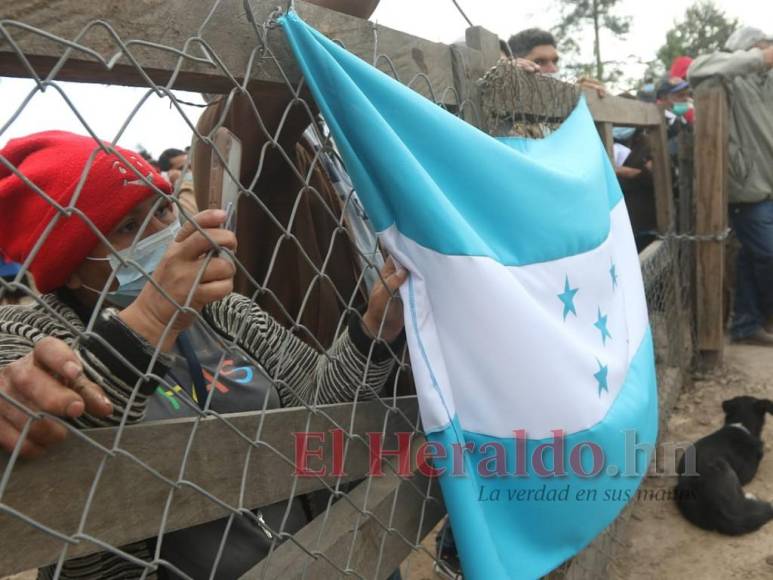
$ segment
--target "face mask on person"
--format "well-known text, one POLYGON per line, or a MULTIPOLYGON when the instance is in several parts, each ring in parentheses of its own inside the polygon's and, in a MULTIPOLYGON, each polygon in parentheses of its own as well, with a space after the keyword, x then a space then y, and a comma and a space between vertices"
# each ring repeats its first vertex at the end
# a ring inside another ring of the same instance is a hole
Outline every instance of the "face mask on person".
POLYGON ((655 91, 655 87, 654 83, 645 83, 642 88, 642 92, 647 93, 654 93, 655 91))
MULTIPOLYGON (((119 251, 117 255, 113 255, 103 258, 86 257, 90 261, 109 261, 119 285, 117 290, 105 293, 107 298, 113 304, 123 307, 128 306, 139 294, 146 283, 147 279, 140 270, 150 276, 155 270, 180 229, 179 221, 175 219, 175 221, 167 227, 137 242, 135 246, 119 251), (140 269, 129 264, 123 265, 120 260, 136 262, 140 269)), ((85 288, 101 295, 101 292, 84 284, 85 288)))
POLYGON ((692 108, 691 103, 687 102, 676 102, 672 108, 672 112, 676 115, 682 117, 692 108))
POLYGON ((628 141, 634 134, 637 128, 631 127, 613 127, 613 138, 618 141, 628 141))

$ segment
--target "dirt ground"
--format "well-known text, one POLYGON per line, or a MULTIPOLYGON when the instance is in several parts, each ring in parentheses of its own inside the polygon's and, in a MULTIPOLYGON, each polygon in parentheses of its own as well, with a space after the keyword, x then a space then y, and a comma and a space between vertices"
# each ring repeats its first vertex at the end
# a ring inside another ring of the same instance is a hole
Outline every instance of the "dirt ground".
MULTIPOLYGON (((755 533, 738 537, 728 537, 698 529, 683 519, 672 501, 642 501, 635 506, 628 532, 631 550, 616 562, 616 580, 682 580, 688 578, 707 580, 742 580, 773 579, 773 521, 755 533)), ((682 393, 670 419, 664 441, 672 442, 693 441, 713 431, 722 424, 721 401, 740 395, 773 398, 773 353, 769 348, 733 345, 727 348, 723 370, 711 376, 702 377, 682 393)), ((763 434, 765 453, 758 474, 746 489, 761 499, 773 500, 773 417, 768 416, 763 434)), ((675 478, 651 478, 644 484, 649 488, 672 488, 675 478)))

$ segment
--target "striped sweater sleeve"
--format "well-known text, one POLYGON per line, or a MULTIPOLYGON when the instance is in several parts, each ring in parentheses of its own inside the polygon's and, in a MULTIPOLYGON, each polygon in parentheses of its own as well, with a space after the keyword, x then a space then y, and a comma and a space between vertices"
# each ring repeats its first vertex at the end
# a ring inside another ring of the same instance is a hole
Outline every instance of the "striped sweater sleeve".
MULTIPOLYGON (((45 295, 39 304, 32 306, 0 306, 0 368, 31 353, 38 341, 48 336, 62 340, 76 352, 82 363, 84 372, 89 379, 100 386, 113 404, 113 413, 104 419, 84 413, 81 417, 67 420, 78 428, 117 426, 125 415, 128 423, 136 423, 142 420, 145 411, 147 396, 135 388, 134 382, 122 380, 112 367, 114 363, 96 355, 89 347, 90 341, 84 338, 86 329, 76 314, 53 295, 45 295)), ((137 369, 143 372, 148 369, 137 369)))
POLYGON ((383 387, 392 369, 394 360, 388 348, 367 338, 359 327, 351 324, 342 332, 328 351, 321 353, 300 340, 249 299, 233 293, 222 301, 209 305, 203 315, 219 332, 235 339, 239 345, 263 366, 275 382, 283 407, 342 402, 376 398, 383 387))

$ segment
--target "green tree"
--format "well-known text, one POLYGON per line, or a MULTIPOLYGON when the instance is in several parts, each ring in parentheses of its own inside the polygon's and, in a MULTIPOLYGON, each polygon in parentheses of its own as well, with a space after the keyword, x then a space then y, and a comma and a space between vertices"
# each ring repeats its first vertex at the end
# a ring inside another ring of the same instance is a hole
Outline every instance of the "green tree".
POLYGON ((728 38, 738 27, 739 23, 737 19, 731 19, 710 0, 701 0, 688 8, 682 21, 674 23, 673 28, 666 33, 666 43, 657 51, 657 56, 668 71, 674 58, 683 55, 695 58, 701 54, 715 52, 723 46, 728 38))
POLYGON ((591 73, 597 79, 604 82, 614 81, 620 76, 620 72, 617 68, 608 70, 605 75, 605 65, 616 64, 615 61, 606 61, 602 58, 601 35, 603 30, 614 36, 624 38, 630 28, 630 18, 613 14, 620 0, 557 0, 561 10, 561 21, 554 29, 554 33, 558 36, 559 45, 564 53, 580 53, 580 44, 576 39, 581 37, 590 29, 593 39, 593 49, 594 63, 576 64, 570 67, 581 73, 591 73))

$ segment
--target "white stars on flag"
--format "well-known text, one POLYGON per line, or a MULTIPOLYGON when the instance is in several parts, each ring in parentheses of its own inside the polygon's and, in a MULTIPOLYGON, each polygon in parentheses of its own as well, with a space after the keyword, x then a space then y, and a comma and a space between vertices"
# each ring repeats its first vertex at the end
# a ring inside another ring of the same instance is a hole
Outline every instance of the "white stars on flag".
POLYGON ((593 374, 600 398, 604 392, 609 393, 609 362, 603 359, 615 358, 615 349, 610 350, 610 344, 614 339, 611 329, 613 320, 618 312, 614 305, 622 299, 622 295, 617 296, 619 277, 616 265, 610 258, 608 271, 604 268, 595 273, 580 271, 564 272, 563 291, 555 294, 560 302, 562 320, 565 324, 569 324, 568 318, 571 313, 577 320, 571 323, 573 329, 581 333, 581 341, 588 345, 594 344, 586 342, 594 336, 584 329, 586 324, 595 327, 596 336, 600 339, 605 355, 601 354, 597 346, 592 347, 596 353, 595 361, 597 370, 593 374), (589 300, 593 300, 595 313, 591 314, 589 300), (580 290, 585 298, 577 302, 576 298, 580 290), (579 279, 579 284, 575 285, 570 280, 570 273, 576 284, 579 279), (611 293, 608 285, 611 280, 611 293), (595 276, 589 280, 588 275, 595 276))

